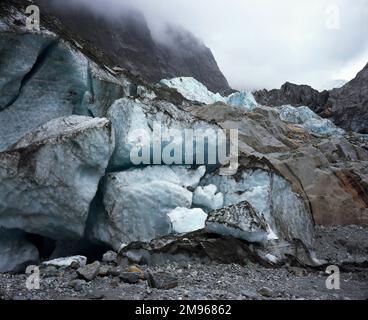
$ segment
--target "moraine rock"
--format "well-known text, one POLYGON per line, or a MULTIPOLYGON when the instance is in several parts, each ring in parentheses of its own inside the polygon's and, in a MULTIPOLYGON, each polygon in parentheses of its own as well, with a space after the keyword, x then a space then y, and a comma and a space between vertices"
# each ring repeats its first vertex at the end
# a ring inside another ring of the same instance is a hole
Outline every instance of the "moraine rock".
POLYGON ((97 261, 94 262, 94 263, 86 265, 82 267, 77 270, 77 274, 82 278, 88 281, 90 281, 92 280, 99 274, 100 270, 100 263, 97 261))
POLYGON ((117 261, 117 253, 113 251, 109 251, 107 252, 103 255, 102 260, 103 262, 112 263, 116 263, 117 261))
POLYGON ((147 281, 149 286, 152 288, 162 289, 167 290, 172 289, 178 286, 178 277, 170 273, 166 272, 149 272, 147 281))
POLYGON ((249 242, 264 242, 267 238, 268 226, 263 216, 260 216, 248 202, 244 201, 235 205, 210 212, 206 221, 206 231, 228 236, 232 236, 249 242))
POLYGON ((14 146, 12 150, 0 153, 0 225, 9 228, 19 228, 26 231, 55 239, 79 238, 83 235, 90 204, 95 195, 100 178, 104 175, 108 160, 112 153, 113 137, 110 124, 107 119, 78 116, 71 116, 50 121, 22 139, 14 146))
POLYGON ((269 91, 265 89, 253 92, 253 96, 254 95, 257 102, 263 105, 268 106, 280 106, 289 104, 296 107, 303 106, 309 106, 312 110, 316 110, 320 106, 326 104, 329 97, 329 92, 327 91, 319 92, 311 87, 306 85, 299 85, 288 82, 282 85, 280 89, 274 89, 269 91))
POLYGON ((74 289, 74 291, 78 292, 83 290, 83 287, 86 283, 86 281, 81 279, 75 279, 71 281, 68 284, 68 286, 74 289))
POLYGON ((127 259, 133 263, 152 265, 167 265, 168 262, 196 262, 205 263, 216 262, 222 264, 238 264, 243 265, 250 262, 260 264, 269 267, 281 266, 285 264, 316 267, 321 265, 321 261, 315 258, 312 252, 299 240, 295 240, 288 242, 278 240, 262 244, 254 243, 250 245, 246 242, 239 239, 219 234, 210 233, 205 230, 201 230, 179 236, 175 235, 171 235, 155 239, 149 243, 143 242, 135 242, 130 244, 119 252, 119 256, 127 259))
POLYGON ((347 130, 351 130, 363 134, 368 134, 368 62, 365 67, 357 74, 355 78, 340 88, 337 88, 330 91, 329 99, 321 113, 324 116, 330 118, 337 125, 347 130))
POLYGON ((170 220, 167 214, 174 209, 178 207, 190 208, 192 204, 192 193, 186 189, 197 185, 204 172, 204 167, 200 167, 196 170, 183 168, 154 166, 141 169, 131 169, 123 172, 107 174, 102 187, 101 204, 92 210, 91 225, 88 236, 111 246, 116 250, 120 249, 121 244, 127 244, 133 241, 149 241, 156 237, 169 234, 172 230, 170 220))
POLYGON ((28 265, 37 265, 39 260, 39 254, 37 248, 26 239, 24 232, 20 231, 20 230, 0 228, 0 272, 20 272, 25 270, 28 265))
POLYGON ((121 274, 120 272, 119 278, 125 283, 131 284, 135 284, 139 282, 140 278, 140 273, 138 272, 122 272, 121 274))

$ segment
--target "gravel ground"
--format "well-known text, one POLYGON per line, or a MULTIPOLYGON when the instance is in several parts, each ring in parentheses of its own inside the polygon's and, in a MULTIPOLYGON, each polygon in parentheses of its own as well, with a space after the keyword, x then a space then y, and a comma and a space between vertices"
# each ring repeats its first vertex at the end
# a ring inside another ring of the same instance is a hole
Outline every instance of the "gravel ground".
MULTIPOLYGON (((234 265, 184 263, 172 263, 162 266, 139 266, 140 270, 153 272, 164 271, 176 276, 178 280, 178 286, 169 290, 162 290, 150 287, 145 279, 135 284, 129 284, 122 282, 118 276, 98 276, 91 281, 78 280, 78 275, 75 269, 63 269, 41 268, 40 290, 28 290, 25 285, 28 274, 0 274, 0 299, 89 299, 136 299, 140 300, 171 299, 187 300, 208 299, 233 299, 237 300, 258 299, 324 299, 333 300, 368 299, 368 267, 361 261, 368 258, 368 230, 356 227, 347 227, 330 229, 321 228, 317 229, 316 247, 317 255, 337 264, 341 258, 341 263, 348 263, 349 267, 342 268, 340 279, 340 290, 327 290, 325 283, 328 275, 322 270, 305 269, 287 266, 277 269, 269 269, 251 263, 245 266, 234 265), (356 258, 359 263, 351 264, 356 258)), ((119 272, 125 272, 128 266, 118 266, 119 272)))

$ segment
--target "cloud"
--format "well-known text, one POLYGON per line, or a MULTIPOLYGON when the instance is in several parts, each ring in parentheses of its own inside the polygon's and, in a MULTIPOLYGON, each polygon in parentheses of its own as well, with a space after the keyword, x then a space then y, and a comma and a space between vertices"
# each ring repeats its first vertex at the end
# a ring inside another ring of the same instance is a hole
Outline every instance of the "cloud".
POLYGON ((239 89, 278 88, 286 81, 309 84, 320 89, 337 79, 343 78, 352 78, 368 61, 368 0, 278 0, 136 0, 68 0, 72 2, 81 2, 97 11, 114 16, 129 5, 143 12, 155 36, 159 38, 163 27, 166 23, 174 23, 186 28, 202 40, 212 50, 221 69, 233 87, 239 89))

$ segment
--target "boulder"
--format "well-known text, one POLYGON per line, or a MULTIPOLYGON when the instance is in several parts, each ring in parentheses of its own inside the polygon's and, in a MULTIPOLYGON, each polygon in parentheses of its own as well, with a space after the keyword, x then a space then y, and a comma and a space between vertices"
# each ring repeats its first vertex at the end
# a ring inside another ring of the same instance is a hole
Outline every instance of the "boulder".
POLYGON ((55 239, 73 239, 82 237, 87 219, 90 204, 96 193, 100 178, 104 175, 113 146, 113 137, 110 124, 107 119, 78 116, 71 116, 50 121, 22 139, 15 145, 12 150, 0 153, 0 225, 9 228, 16 228, 55 239))
POLYGON ((113 251, 108 251, 103 255, 102 260, 103 262, 112 263, 116 263, 117 261, 117 253, 113 251))
POLYGON ((88 281, 90 281, 92 280, 99 274, 100 270, 100 263, 97 261, 94 262, 94 263, 86 265, 82 267, 77 270, 77 274, 82 278, 88 281))
POLYGON ((166 272, 149 272, 147 281, 149 286, 152 288, 162 289, 167 290, 172 289, 178 286, 178 277, 173 274, 166 272))
POLYGON ((268 230, 268 226, 264 218, 258 213, 254 209, 247 201, 245 201, 235 205, 227 207, 214 211, 210 212, 206 221, 206 231, 228 236, 232 236, 249 242, 264 242, 267 238, 268 230))
POLYGON ((140 273, 136 272, 121 272, 119 276, 121 280, 125 283, 134 284, 138 283, 140 279, 140 273))
POLYGON ((0 228, 0 272, 23 272, 28 265, 37 265, 39 260, 39 254, 37 248, 31 243, 26 239, 25 233, 20 230, 15 230, 0 228))

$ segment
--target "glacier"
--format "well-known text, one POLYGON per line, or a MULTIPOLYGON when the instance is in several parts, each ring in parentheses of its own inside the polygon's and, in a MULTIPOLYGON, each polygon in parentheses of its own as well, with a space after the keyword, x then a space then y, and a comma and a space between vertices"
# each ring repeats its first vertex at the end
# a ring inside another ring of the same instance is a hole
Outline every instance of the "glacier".
MULTIPOLYGON (((0 40, 0 76, 0 225, 8 229, 0 229, 0 260, 3 270, 17 270, 26 262, 38 259, 37 248, 24 238, 30 233, 55 240, 59 248, 70 241, 90 240, 97 245, 102 243, 116 250, 133 241, 147 241, 174 233, 185 233, 201 229, 207 224, 207 231, 251 241, 300 239, 308 246, 313 239, 313 217, 318 224, 366 224, 365 192, 367 151, 365 136, 358 144, 354 135, 338 135, 343 132, 326 119, 322 119, 306 107, 295 108, 290 106, 276 108, 257 105, 253 95, 248 91, 235 92, 226 97, 210 91, 195 79, 185 77, 163 80, 157 85, 149 83, 106 65, 73 45, 51 33, 29 34, 24 31, 2 33, 0 40), (146 136, 152 135, 154 122, 160 122, 165 129, 190 129, 217 132, 219 128, 239 130, 239 168, 234 176, 220 176, 220 165, 207 166, 134 165, 129 155, 138 141, 134 131, 142 130, 146 136), (19 231, 9 236, 9 229, 19 231)), ((68 256, 56 249, 55 258, 68 256)), ((278 257, 270 248, 269 257, 278 257)))
POLYGON ((191 77, 177 77, 179 78, 167 79, 162 79, 159 83, 171 88, 175 89, 187 99, 191 101, 194 101, 206 104, 213 104, 217 102, 222 102, 231 106, 238 107, 242 107, 249 111, 251 111, 258 105, 252 93, 247 91, 236 92, 224 98, 220 93, 214 93, 208 90, 207 87, 195 79, 191 77))
POLYGON ((294 193, 286 180, 274 173, 263 169, 248 169, 238 173, 236 177, 232 176, 221 176, 213 174, 207 174, 201 181, 200 185, 206 185, 211 184, 215 185, 224 197, 224 206, 231 206, 246 201, 252 206, 259 216, 263 216, 268 225, 267 230, 269 240, 278 238, 287 239, 299 239, 310 246, 312 242, 314 226, 306 207, 303 201, 294 193))
MULTIPOLYGON (((178 130, 178 137, 177 145, 182 146, 182 142, 185 141, 185 129, 191 129, 205 138, 217 136, 218 126, 199 120, 190 113, 185 111, 170 103, 161 101, 151 101, 149 102, 137 99, 122 98, 114 102, 107 112, 107 117, 111 122, 115 132, 116 140, 116 146, 109 165, 110 169, 115 170, 123 170, 138 165, 131 155, 142 151, 141 161, 144 157, 148 160, 146 164, 162 164, 163 152, 164 148, 173 142, 165 136, 165 131, 172 130, 178 130), (160 140, 156 146, 155 152, 160 153, 158 159, 154 159, 153 143, 157 136, 160 140), (143 157, 143 149, 148 154, 143 157)), ((217 150, 217 143, 216 139, 209 139, 204 141, 204 148, 198 152, 194 145, 190 156, 193 159, 198 159, 202 156, 206 159, 208 150, 217 150)), ((185 149, 178 161, 174 164, 182 164, 186 163, 187 154, 185 149)))
POLYGON ((224 197, 222 193, 221 192, 217 193, 217 186, 213 185, 209 185, 205 186, 198 186, 195 190, 193 196, 193 206, 197 206, 204 209, 206 212, 211 211, 219 209, 223 207, 224 201, 224 197))
POLYGON ((330 120, 322 118, 312 111, 309 107, 305 106, 298 107, 294 107, 290 105, 286 105, 279 107, 280 116, 280 120, 300 126, 309 132, 320 136, 326 135, 341 134, 345 132, 344 130, 335 126, 330 120))
POLYGON ((92 226, 89 231, 89 237, 93 240, 97 240, 111 246, 117 251, 123 244, 127 244, 134 241, 149 241, 157 237, 167 235, 172 232, 172 226, 168 214, 177 207, 191 209, 193 194, 189 189, 196 188, 205 172, 205 167, 200 167, 196 170, 185 167, 153 166, 142 168, 137 168, 115 173, 110 173, 105 177, 102 188, 102 204, 91 214, 92 226))
POLYGON ((74 115, 53 120, 38 128, 33 132, 23 137, 11 150, 0 153, 0 226, 19 229, 54 239, 78 239, 83 236, 86 221, 88 216, 90 204, 96 193, 99 181, 104 174, 113 149, 113 137, 110 122, 105 118, 93 118, 74 115))

